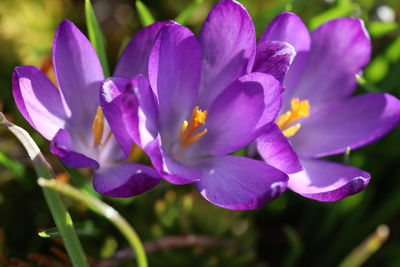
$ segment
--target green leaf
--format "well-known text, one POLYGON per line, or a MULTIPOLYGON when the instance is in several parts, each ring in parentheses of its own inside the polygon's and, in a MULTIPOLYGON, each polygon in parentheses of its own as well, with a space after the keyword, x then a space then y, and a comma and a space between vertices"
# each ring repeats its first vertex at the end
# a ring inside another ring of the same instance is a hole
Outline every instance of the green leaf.
MULTIPOLYGON (((56 225, 61 234, 64 244, 73 266, 80 266, 84 267, 89 265, 86 258, 79 240, 74 229, 72 219, 69 213, 65 207, 59 194, 47 188, 43 188, 43 192, 47 203, 56 225)), ((27 131, 20 127, 8 121, 3 113, 0 112, 0 124, 8 129, 20 142, 24 147, 29 157, 32 161, 33 165, 38 177, 43 177, 42 180, 49 181, 55 181, 54 177, 54 173, 50 165, 44 157, 39 148, 27 131)))
POLYGON ((287 237, 289 244, 290 248, 286 257, 285 256, 285 261, 283 266, 289 267, 293 266, 297 266, 297 262, 303 250, 303 246, 301 238, 298 234, 291 226, 287 225, 283 229, 287 237))
POLYGON ((105 43, 105 39, 102 33, 97 20, 90 0, 85 0, 85 8, 86 22, 90 41, 95 49, 98 55, 102 65, 105 77, 109 77, 110 75, 106 53, 105 43))
POLYGON ((392 42, 388 48, 385 53, 385 56, 390 63, 394 63, 400 60, 400 36, 399 36, 392 42))
POLYGON ((377 38, 392 32, 398 29, 399 27, 400 26, 396 23, 394 22, 390 22, 372 21, 374 22, 369 22, 367 26, 369 32, 371 36, 377 38))
POLYGON ((380 90, 372 84, 367 82, 365 78, 363 76, 356 74, 355 76, 357 81, 360 86, 364 88, 367 92, 379 92, 380 90))
POLYGON ((233 153, 232 154, 232 155, 241 156, 245 156, 246 154, 246 148, 243 148, 233 153))
POLYGON ((376 231, 366 238, 360 245, 353 249, 350 253, 341 263, 338 267, 355 267, 362 266, 377 250, 381 248, 384 243, 385 243, 389 236, 390 230, 388 226, 384 225, 381 225, 377 227, 376 231))
POLYGON ((85 177, 76 169, 71 168, 65 165, 61 162, 60 162, 64 169, 69 175, 72 180, 73 184, 79 188, 92 196, 99 198, 102 196, 94 190, 92 185, 90 181, 85 177))
POLYGON ((2 165, 12 172, 13 173, 18 177, 23 177, 24 173, 25 173, 25 169, 24 165, 17 161, 9 157, 4 153, 1 150, 0 153, 0 165, 2 165))
POLYGON ((309 25, 311 29, 315 29, 316 28, 323 23, 333 19, 335 18, 347 16, 351 15, 358 7, 358 5, 349 3, 346 1, 341 1, 344 3, 342 3, 336 7, 330 9, 325 12, 321 13, 318 15, 313 17, 310 21, 309 25))
MULTIPOLYGON (((94 236, 100 233, 99 232, 99 231, 92 226, 94 225, 88 225, 87 223, 83 224, 85 225, 75 226, 75 231, 78 236, 94 236)), ((62 237, 60 232, 58 231, 57 227, 52 228, 48 229, 38 232, 38 235, 43 238, 58 238, 62 237)))
POLYGON ((183 25, 185 25, 186 24, 188 20, 197 9, 200 6, 205 2, 202 0, 197 0, 191 4, 180 13, 175 19, 175 21, 183 25))
POLYGON ((155 20, 153 16, 147 6, 139 0, 136 0, 135 4, 137 9, 138 14, 141 22, 144 27, 152 24, 156 21, 155 20))
MULTIPOLYGON (((75 200, 85 203, 90 209, 109 220, 110 222, 114 224, 126 239, 131 246, 136 256, 137 266, 140 267, 148 267, 147 258, 143 245, 137 233, 127 221, 119 214, 117 210, 107 204, 96 198, 66 183, 60 182, 54 179, 49 180, 47 179, 39 178, 37 182, 41 187, 58 192, 75 200)), ((84 265, 77 265, 80 266, 86 266, 84 265)))
POLYGON ((100 254, 103 259, 109 258, 113 256, 118 248, 118 244, 116 240, 113 236, 109 236, 107 237, 106 237, 105 241, 101 249, 101 250, 100 254))
POLYGON ((379 55, 374 58, 366 68, 364 72, 364 76, 365 76, 367 80, 373 83, 377 83, 383 80, 386 76, 389 71, 390 67, 388 62, 386 58, 381 55, 379 55))

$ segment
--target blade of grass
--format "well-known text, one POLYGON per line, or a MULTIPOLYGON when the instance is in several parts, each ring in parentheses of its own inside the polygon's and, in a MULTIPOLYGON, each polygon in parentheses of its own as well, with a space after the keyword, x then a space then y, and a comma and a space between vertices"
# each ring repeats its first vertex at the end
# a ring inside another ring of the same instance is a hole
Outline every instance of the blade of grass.
POLYGON ((4 166, 4 167, 8 169, 14 174, 18 177, 23 177, 24 173, 25 173, 25 169, 24 165, 17 161, 11 158, 7 155, 4 152, 0 151, 0 164, 4 166))
POLYGON ((353 250, 350 253, 342 262, 338 267, 356 267, 360 266, 370 258, 370 256, 374 254, 385 242, 388 239, 390 231, 387 225, 380 225, 373 234, 369 236, 358 246, 353 250))
POLYGON ((296 266, 297 266, 297 262, 302 253, 303 249, 303 245, 300 237, 298 234, 291 226, 287 225, 283 229, 288 239, 290 247, 289 251, 285 258, 285 260, 283 266, 287 267, 296 266))
POLYGON ((72 181, 75 186, 89 194, 99 199, 101 195, 95 191, 94 190, 91 182, 89 181, 77 170, 69 167, 60 162, 64 169, 69 175, 70 176, 72 181))
MULTIPOLYGON (((65 207, 59 194, 47 188, 43 188, 43 192, 48 206, 58 229, 61 234, 64 244, 73 266, 80 267, 89 267, 88 263, 79 240, 74 229, 73 223, 70 215, 65 207)), ((8 128, 19 140, 26 150, 33 164, 38 177, 42 177, 49 180, 54 180, 54 174, 49 164, 34 141, 26 131, 20 127, 13 124, 6 119, 3 113, 0 113, 0 124, 8 128)))
POLYGON ((179 14, 174 20, 180 24, 184 25, 186 24, 188 20, 197 9, 200 6, 204 3, 204 0, 196 0, 196 1, 192 3, 179 14))
POLYGON ((348 3, 344 1, 342 1, 346 3, 340 4, 338 6, 328 10, 315 16, 310 20, 309 25, 312 30, 316 28, 323 23, 327 21, 331 20, 335 18, 347 16, 351 15, 358 7, 358 4, 348 3))
POLYGON ((139 0, 135 0, 137 1, 135 3, 139 18, 143 26, 145 27, 154 23, 155 21, 154 17, 153 16, 148 8, 144 3, 139 0))
POLYGON ((98 199, 91 196, 75 188, 68 184, 60 182, 56 180, 47 180, 39 177, 38 182, 40 186, 54 190, 75 200, 80 201, 84 203, 95 212, 104 217, 114 224, 127 240, 135 253, 138 266, 141 267, 146 267, 148 266, 146 254, 142 243, 137 233, 127 221, 112 207, 98 199))
MULTIPOLYGON (((38 235, 43 238, 59 238, 61 237, 61 233, 59 232, 57 228, 52 228, 48 229, 38 232, 38 235)), ((79 226, 81 227, 75 227, 75 232, 76 232, 78 236, 93 236, 95 232, 95 231, 92 230, 85 227, 79 226)))
POLYGON ((110 73, 107 59, 106 50, 105 39, 102 33, 94 12, 94 10, 90 0, 85 0, 85 11, 87 28, 89 36, 89 39, 96 51, 102 65, 105 77, 109 77, 110 73))

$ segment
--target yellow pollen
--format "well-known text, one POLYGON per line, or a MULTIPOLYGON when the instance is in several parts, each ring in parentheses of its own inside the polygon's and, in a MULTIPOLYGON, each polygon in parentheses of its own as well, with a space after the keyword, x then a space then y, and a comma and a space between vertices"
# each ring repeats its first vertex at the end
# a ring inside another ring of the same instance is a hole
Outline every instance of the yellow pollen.
POLYGON ((199 128, 200 125, 205 125, 206 120, 208 112, 200 110, 198 106, 196 106, 193 110, 191 116, 190 121, 184 121, 181 128, 180 137, 181 143, 183 147, 186 147, 196 142, 200 139, 207 133, 207 129, 205 129, 199 133, 198 133, 194 135, 195 131, 199 128))
POLYGON ((288 111, 280 116, 277 121, 277 125, 279 126, 283 133, 288 138, 292 136, 300 129, 301 125, 302 124, 298 123, 290 127, 288 126, 297 120, 304 117, 308 117, 309 115, 310 106, 308 101, 306 100, 301 100, 297 98, 293 98, 291 102, 291 110, 288 111))
POLYGON ((104 115, 102 111, 101 107, 98 107, 96 113, 92 126, 92 131, 94 139, 94 143, 93 146, 97 146, 100 145, 103 136, 104 128, 104 115))

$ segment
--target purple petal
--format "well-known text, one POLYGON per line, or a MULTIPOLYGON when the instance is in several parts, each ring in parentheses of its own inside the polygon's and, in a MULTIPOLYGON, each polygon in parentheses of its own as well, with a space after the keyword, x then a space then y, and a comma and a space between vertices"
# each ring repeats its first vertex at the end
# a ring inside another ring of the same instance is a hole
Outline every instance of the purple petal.
POLYGON ((286 42, 293 46, 297 53, 309 50, 311 41, 309 32, 307 28, 300 18, 296 14, 289 12, 283 12, 276 17, 270 24, 264 32, 260 38, 259 43, 267 41, 279 41, 286 42))
POLYGON ((99 169, 99 163, 93 159, 75 151, 73 147, 74 145, 71 137, 69 133, 61 128, 55 136, 51 141, 50 147, 50 151, 58 157, 59 157, 64 164, 70 167, 75 168, 84 168, 89 167, 95 169, 99 169))
POLYGON ((140 76, 131 81, 128 88, 129 92, 131 92, 136 96, 138 103, 138 109, 137 113, 138 119, 138 123, 139 139, 135 141, 139 146, 144 147, 151 141, 155 140, 158 134, 159 129, 158 116, 159 117, 157 100, 146 78, 142 76, 140 76))
POLYGON ((206 161, 202 167, 203 175, 200 181, 195 184, 200 193, 209 201, 218 206, 229 209, 236 210, 245 210, 258 208, 269 201, 278 197, 285 191, 288 179, 287 175, 263 162, 243 157, 231 156, 224 156, 211 159, 206 161))
POLYGON ((282 133, 282 132, 276 124, 271 124, 270 128, 257 139, 257 148, 259 153, 266 163, 288 174, 299 172, 302 168, 297 156, 295 152, 290 144, 288 140, 282 133))
POLYGON ((30 124, 34 128, 43 135, 46 139, 50 140, 55 136, 59 129, 63 128, 68 117, 69 112, 61 95, 60 92, 42 72, 33 66, 24 66, 20 67, 16 67, 14 71, 12 80, 13 84, 13 93, 16 104, 21 113, 30 124))
POLYGON ((251 77, 255 77, 254 80, 259 82, 262 84, 264 91, 264 103, 265 107, 262 115, 257 125, 258 129, 271 122, 275 120, 282 107, 282 97, 281 95, 284 90, 280 82, 273 77, 273 76, 260 73, 253 73, 251 77))
POLYGON ((243 75, 251 71, 254 60, 256 49, 256 38, 254 26, 250 16, 244 7, 236 1, 225 0, 216 4, 209 14, 199 35, 199 40, 202 50, 203 56, 201 89, 200 103, 200 107, 207 109, 217 96, 230 84, 243 75))
POLYGON ((145 147, 147 143, 155 139, 158 133, 157 121, 158 111, 155 97, 147 81, 142 75, 130 81, 124 78, 112 78, 108 79, 103 83, 101 95, 101 105, 108 122, 116 138, 123 149, 126 155, 129 155, 133 144, 135 143, 141 147, 145 147))
POLYGON ((99 90, 104 77, 101 65, 95 50, 87 39, 72 22, 63 19, 57 30, 53 45, 53 65, 59 87, 71 111, 72 115, 69 123, 84 132, 91 131, 91 124, 96 113, 97 108, 99 105, 99 90))
POLYGON ((400 124, 400 101, 396 98, 388 94, 377 93, 363 94, 313 110, 311 106, 311 116, 303 121, 301 129, 290 139, 297 153, 306 157, 318 157, 346 152, 347 147, 354 149, 372 142, 385 135, 400 124))
POLYGON ((257 72, 261 72, 269 74, 276 78, 278 81, 282 83, 287 72, 288 72, 289 68, 292 63, 296 53, 293 47, 289 44, 284 42, 276 41, 265 41, 257 46, 257 50, 253 71, 257 72))
MULTIPOLYGON (((368 62, 370 58, 371 48, 371 43, 367 32, 362 21, 358 19, 344 18, 329 21, 318 28, 312 34, 312 42, 311 49, 309 53, 300 78, 296 85, 292 84, 295 88, 292 96, 302 99, 306 99, 311 103, 311 108, 322 103, 329 102, 349 96, 353 92, 356 87, 356 81, 355 76, 368 62)), ((290 71, 287 76, 290 80, 290 71)), ((290 102, 290 98, 285 100, 290 102)))
POLYGON ((93 185, 96 191, 110 197, 117 197, 126 198, 141 194, 152 189, 159 183, 160 179, 156 171, 144 165, 130 162, 122 162, 111 166, 104 169, 100 169, 94 176, 93 185))
POLYGON ((176 160, 166 152, 163 148, 159 137, 153 141, 148 143, 144 149, 151 159, 152 163, 155 168, 163 178, 171 183, 176 184, 189 184, 195 182, 199 180, 201 176, 201 172, 195 168, 188 166, 186 166, 176 160))
POLYGON ((321 201, 336 201, 359 192, 368 185, 370 178, 370 174, 354 167, 332 162, 320 160, 302 160, 301 161, 304 170, 295 174, 289 175, 289 179, 288 188, 297 193, 305 197, 321 201))
POLYGON ((175 138, 179 133, 183 121, 187 119, 194 107, 194 101, 197 96, 200 79, 201 55, 200 48, 196 39, 192 32, 183 26, 176 24, 171 24, 163 27, 160 31, 150 56, 149 71, 149 78, 151 87, 158 98, 160 119, 160 132, 168 139, 175 138))
POLYGON ((125 48, 121 56, 115 69, 114 76, 118 76, 122 77, 131 78, 135 77, 141 74, 147 77, 148 75, 148 63, 151 50, 153 46, 154 41, 160 29, 165 25, 173 23, 169 21, 164 21, 162 22, 157 22, 140 30, 137 34, 135 34, 125 48))
POLYGON ((139 139, 139 134, 137 130, 137 115, 138 105, 137 100, 134 94, 125 92, 127 89, 130 80, 125 78, 109 78, 104 81, 102 85, 100 100, 102 109, 109 125, 114 135, 127 157, 130 153, 135 139, 139 139))
POLYGON ((296 52, 296 56, 288 71, 284 82, 285 92, 283 93, 284 99, 286 99, 284 107, 285 111, 290 105, 290 100, 293 95, 293 91, 296 90, 296 86, 301 76, 311 43, 311 38, 308 29, 302 21, 296 14, 288 12, 283 12, 274 19, 262 35, 259 42, 261 44, 266 41, 279 41, 288 43, 294 47, 296 52))
POLYGON ((231 85, 219 95, 210 108, 208 114, 205 125, 208 131, 200 140, 189 148, 201 154, 224 155, 240 149, 254 141, 260 133, 259 128, 256 128, 265 109, 264 96, 264 90, 271 89, 267 87, 270 76, 262 73, 252 73, 242 77, 231 85))

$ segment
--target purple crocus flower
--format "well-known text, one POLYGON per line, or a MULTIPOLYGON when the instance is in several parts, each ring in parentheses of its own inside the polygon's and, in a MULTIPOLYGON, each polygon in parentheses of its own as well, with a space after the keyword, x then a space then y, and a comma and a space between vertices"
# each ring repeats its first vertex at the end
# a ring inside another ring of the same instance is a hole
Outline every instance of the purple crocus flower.
MULTIPOLYGON (((253 68, 256 50, 256 40, 254 26, 247 11, 235 1, 226 0, 218 3, 209 14, 197 39, 190 30, 175 23, 164 26, 159 33, 150 54, 148 70, 148 78, 140 76, 132 80, 121 78, 112 78, 104 81, 101 103, 104 112, 117 139, 127 155, 133 142, 138 144, 149 156, 156 169, 163 178, 174 184, 186 184, 193 183, 205 198, 216 205, 230 209, 253 209, 280 195, 286 189, 287 175, 275 168, 261 161, 229 154, 238 150, 253 142, 263 132, 270 128, 281 107, 281 83, 271 75, 259 72, 250 73, 253 68)), ((264 56, 270 58, 278 58, 274 75, 282 76, 281 72, 285 72, 294 56, 294 49, 289 45, 277 41, 275 51, 267 50, 264 56)), ((282 162, 294 170, 299 171, 299 166, 292 162, 295 157, 287 139, 283 138, 276 146, 275 153, 279 151, 290 156, 282 162)))
MULTIPOLYGON (((369 62, 371 51, 371 43, 367 32, 362 21, 358 19, 342 18, 329 21, 310 33, 299 17, 292 13, 285 12, 276 17, 261 37, 259 46, 263 46, 263 42, 280 41, 288 42, 296 49, 297 55, 284 81, 285 91, 283 95, 284 103, 277 124, 290 141, 300 160, 303 171, 289 175, 288 187, 293 191, 303 196, 321 201, 335 201, 359 192, 368 184, 371 175, 364 171, 348 165, 317 159, 323 157, 343 153, 349 148, 354 149, 368 144, 385 135, 400 123, 400 101, 393 96, 383 93, 370 93, 352 96, 357 85, 355 75, 361 73, 361 69, 369 62)), ((262 157, 272 165, 285 171, 285 167, 279 164, 282 155, 276 155, 269 149, 276 140, 280 141, 281 135, 276 139, 275 133, 268 132, 258 139, 258 149, 262 157)))
MULTIPOLYGON (((53 64, 59 89, 39 70, 33 66, 21 66, 16 68, 13 75, 13 94, 18 108, 28 122, 48 140, 51 140, 51 152, 58 156, 64 164, 70 167, 77 168, 89 167, 95 170, 94 186, 97 191, 106 195, 116 197, 128 197, 145 192, 159 183, 158 173, 146 166, 131 162, 121 149, 108 125, 101 110, 99 100, 101 83, 104 79, 102 68, 95 50, 87 39, 72 22, 64 19, 57 29, 53 46, 53 64)), ((136 76, 146 68, 151 45, 158 31, 165 23, 157 23, 144 29, 136 35, 128 45, 116 69, 116 75, 136 76)))

